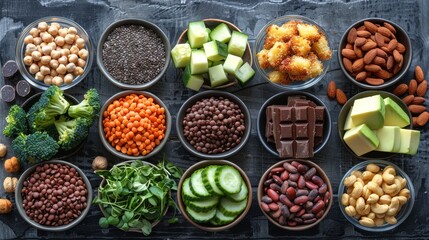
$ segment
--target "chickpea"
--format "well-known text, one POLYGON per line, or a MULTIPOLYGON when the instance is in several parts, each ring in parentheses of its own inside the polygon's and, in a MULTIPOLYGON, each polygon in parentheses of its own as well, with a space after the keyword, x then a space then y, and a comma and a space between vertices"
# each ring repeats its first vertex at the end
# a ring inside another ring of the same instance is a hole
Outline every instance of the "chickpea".
POLYGON ((58 29, 54 26, 51 25, 48 29, 48 33, 52 35, 53 36, 57 36, 58 34, 58 29))
POLYGON ((78 59, 78 56, 75 54, 70 54, 68 57, 68 61, 71 63, 77 63, 78 59))
POLYGON ((63 37, 62 36, 58 36, 55 38, 55 42, 57 46, 63 46, 65 43, 65 41, 63 37))
POLYGON ((36 37, 38 37, 40 32, 39 29, 35 28, 32 28, 29 32, 29 34, 35 38, 36 37))
POLYGON ((40 69, 40 73, 45 76, 46 75, 50 74, 50 68, 46 66, 41 66, 40 69))
POLYGON ((41 57, 41 53, 38 51, 34 51, 31 53, 32 55, 33 60, 37 62, 40 61, 41 57))
POLYGON ((35 73, 39 72, 39 66, 36 64, 34 63, 30 66, 29 71, 31 74, 37 74, 35 73))
POLYGON ((60 23, 55 22, 51 23, 51 26, 57 28, 57 30, 60 30, 61 29, 61 25, 59 24, 60 23))
POLYGON ((46 75, 44 78, 44 83, 47 85, 51 85, 52 83, 52 81, 53 77, 49 75, 46 75))
POLYGON ((85 67, 86 63, 86 61, 80 58, 79 58, 77 62, 77 66, 82 67, 82 68, 85 67))
POLYGON ((80 49, 84 48, 85 46, 85 41, 84 39, 79 37, 80 38, 76 39, 76 46, 80 49))
POLYGON ((77 55, 79 52, 79 48, 75 45, 73 45, 70 49, 70 53, 73 54, 77 55))
POLYGON ((57 69, 51 69, 50 76, 54 77, 59 75, 56 70, 57 69))
POLYGON ((41 48, 45 47, 46 45, 47 47, 47 43, 43 42, 41 44, 37 46, 39 50, 39 46, 40 48, 39 52, 40 51, 41 53, 41 48))
POLYGON ((54 50, 52 50, 50 56, 51 54, 51 58, 54 59, 58 59, 62 56, 61 55, 60 51, 54 50))
POLYGON ((64 82, 65 84, 69 84, 72 83, 74 77, 73 76, 70 72, 69 74, 65 75, 64 78, 64 82))
POLYGON ((66 43, 71 45, 72 44, 73 44, 75 36, 74 34, 67 34, 64 38, 66 43))
POLYGON ((58 32, 59 36, 63 37, 64 38, 67 34, 67 28, 60 28, 58 32))
POLYGON ((66 56, 66 58, 69 54, 70 56, 70 50, 68 49, 61 49, 60 51, 62 56, 66 56))
POLYGON ((64 64, 60 64, 56 69, 57 73, 60 74, 65 74, 67 71, 66 66, 64 64))
POLYGON ((85 49, 81 49, 79 52, 79 57, 83 59, 84 60, 86 60, 88 56, 88 51, 85 49))
POLYGON ((45 22, 42 22, 38 23, 38 29, 42 32, 46 31, 48 28, 48 24, 45 22))
POLYGON ((63 47, 63 49, 71 50, 70 49, 72 45, 68 44, 64 44, 63 47))
POLYGON ((76 66, 74 63, 69 63, 69 65, 68 63, 66 67, 67 71, 67 72, 71 73, 72 72, 75 70, 76 66))
POLYGON ((44 46, 43 45, 42 50, 43 55, 50 55, 51 51, 52 51, 52 47, 50 46, 44 46))
POLYGON ((30 53, 31 55, 32 52, 37 50, 37 49, 36 45, 30 43, 30 45, 29 43, 26 47, 26 51, 30 53))
POLYGON ((43 41, 47 43, 49 43, 53 41, 54 40, 51 34, 50 34, 46 32, 47 33, 45 33, 41 36, 43 41))
POLYGON ((81 67, 76 67, 73 72, 74 75, 79 76, 83 74, 84 73, 84 69, 81 67))
POLYGON ((53 50, 57 48, 56 44, 54 41, 49 43, 46 45, 49 46, 53 49, 51 50, 53 50))
POLYGON ((41 72, 37 72, 35 75, 35 79, 40 80, 38 81, 43 81, 44 80, 44 76, 41 72))
POLYGON ((54 59, 50 61, 49 66, 54 69, 55 69, 59 66, 59 62, 56 60, 54 59))
POLYGON ((24 57, 23 61, 26 66, 29 66, 33 64, 33 60, 31 56, 28 56, 24 57))
POLYGON ((66 65, 68 62, 68 60, 66 56, 63 56, 59 58, 58 61, 60 64, 66 65))
POLYGON ((50 61, 51 61, 51 57, 49 56, 42 56, 41 59, 41 63, 44 65, 49 65, 50 61))
POLYGON ((63 84, 63 78, 62 78, 58 76, 54 77, 52 80, 52 84, 59 86, 63 84))
POLYGON ((31 35, 29 35, 24 38, 24 43, 27 44, 33 43, 33 36, 31 35))
POLYGON ((43 41, 41 37, 34 37, 33 39, 33 43, 36 45, 40 45, 43 41))

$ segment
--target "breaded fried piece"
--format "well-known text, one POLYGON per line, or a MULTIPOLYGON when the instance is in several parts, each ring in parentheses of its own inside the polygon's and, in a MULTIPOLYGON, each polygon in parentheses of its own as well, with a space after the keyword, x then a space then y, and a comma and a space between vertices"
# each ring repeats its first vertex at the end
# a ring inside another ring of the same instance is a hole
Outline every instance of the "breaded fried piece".
POLYGON ((288 43, 280 42, 276 42, 273 47, 269 50, 268 55, 268 60, 272 68, 273 67, 274 68, 280 65, 283 59, 285 59, 291 53, 290 44, 288 43))
POLYGON ((314 25, 303 23, 301 23, 297 25, 298 31, 300 36, 305 38, 311 41, 312 43, 318 41, 321 36, 317 27, 314 25))
POLYGON ((281 26, 284 30, 285 28, 283 40, 285 42, 289 41, 292 37, 297 35, 299 34, 298 31, 297 24, 300 22, 293 20, 285 23, 281 26))
POLYGON ((268 76, 269 80, 275 83, 283 84, 287 84, 291 82, 290 81, 288 74, 284 72, 278 71, 273 71, 269 73, 268 72, 268 76))
POLYGON ((274 25, 269 26, 266 31, 266 37, 264 45, 264 49, 271 49, 273 45, 277 42, 283 42, 283 37, 284 39, 285 34, 287 34, 286 29, 283 28, 277 25, 273 24, 274 25))
POLYGON ((325 36, 323 34, 320 39, 313 44, 312 49, 316 54, 318 58, 322 61, 328 60, 329 59, 332 57, 332 52, 330 48, 329 47, 328 42, 325 36))
POLYGON ((319 61, 318 57, 312 52, 311 51, 308 57, 311 63, 308 73, 308 78, 313 78, 320 75, 323 71, 323 65, 321 61, 319 61))
POLYGON ((268 60, 268 54, 269 50, 263 49, 261 51, 257 53, 257 57, 259 64, 263 70, 264 69, 271 67, 270 66, 270 64, 268 60))
POLYGON ((292 50, 294 54, 299 56, 306 57, 311 50, 311 42, 308 40, 300 36, 295 36, 291 38, 290 42, 292 50))
POLYGON ((289 75, 290 79, 295 80, 305 80, 309 78, 308 75, 309 70, 311 66, 311 62, 309 59, 299 56, 293 55, 292 57, 288 57, 282 62, 280 67, 279 68, 280 71, 285 71, 289 73, 289 75))

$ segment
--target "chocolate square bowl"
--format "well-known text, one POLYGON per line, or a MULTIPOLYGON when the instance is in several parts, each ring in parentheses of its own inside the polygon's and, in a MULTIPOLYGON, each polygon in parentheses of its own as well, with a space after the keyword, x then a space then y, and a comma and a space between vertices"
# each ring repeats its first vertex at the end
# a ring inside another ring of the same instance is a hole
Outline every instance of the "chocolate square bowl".
MULTIPOLYGON (((281 157, 276 147, 272 134, 269 134, 269 138, 267 138, 267 110, 269 106, 276 105, 280 105, 287 106, 289 97, 304 97, 308 100, 312 101, 316 105, 324 108, 323 115, 323 122, 321 119, 316 121, 319 126, 323 123, 323 130, 315 128, 315 135, 318 131, 319 137, 314 138, 316 141, 313 148, 313 153, 306 157, 298 157, 301 158, 308 158, 322 150, 329 140, 331 133, 331 118, 330 113, 326 105, 317 97, 309 93, 302 91, 286 91, 277 94, 268 99, 262 106, 258 114, 257 123, 257 132, 260 141, 267 151, 276 156, 281 157)), ((302 140, 300 140, 304 145, 308 144, 308 137, 311 133, 307 129, 309 128, 305 127, 301 129, 297 129, 304 135, 295 137, 302 140)), ((290 136, 279 136, 279 138, 291 140, 294 138, 293 135, 296 135, 295 129, 290 128, 284 133, 290 136)), ((306 123, 303 119, 299 121, 298 127, 302 126, 306 123)), ((285 126, 287 125, 293 128, 292 122, 288 120, 285 126)), ((293 112, 292 117, 296 115, 293 112)), ((289 157, 282 157, 285 158, 290 158, 294 156, 289 157)), ((290 147, 294 146, 291 143, 290 147)), ((298 149, 301 151, 305 149, 298 149)), ((291 149, 294 151, 297 149, 291 149)), ((308 152, 307 148, 306 152, 308 152)))
POLYGON ((179 139, 183 145, 189 152, 198 157, 205 159, 223 159, 235 154, 242 149, 248 140, 251 130, 251 117, 248 109, 242 100, 233 94, 227 92, 215 90, 208 90, 199 93, 186 100, 180 108, 176 118, 176 128, 179 139))
POLYGON ((345 31, 339 43, 338 50, 338 61, 342 70, 345 75, 351 82, 360 87, 366 89, 379 90, 392 86, 399 81, 406 73, 410 66, 412 58, 412 47, 410 39, 406 31, 396 23, 382 18, 365 18, 354 23, 345 31), (388 38, 384 35, 390 35, 388 38))
MULTIPOLYGON (((412 118, 411 114, 407 106, 400 98, 393 94, 389 92, 378 90, 370 90, 362 92, 355 95, 347 101, 340 111, 337 124, 338 128, 338 135, 341 141, 347 150, 354 156, 363 159, 387 159, 393 157, 399 153, 393 153, 376 151, 372 151, 361 156, 357 156, 352 150, 351 148, 347 146, 343 139, 345 133, 344 128, 347 116, 356 99, 372 96, 379 94, 384 98, 389 97, 400 106, 402 110, 403 110, 407 113, 409 117, 411 122, 412 118)), ((412 124, 411 124, 404 128, 412 129, 412 124)))

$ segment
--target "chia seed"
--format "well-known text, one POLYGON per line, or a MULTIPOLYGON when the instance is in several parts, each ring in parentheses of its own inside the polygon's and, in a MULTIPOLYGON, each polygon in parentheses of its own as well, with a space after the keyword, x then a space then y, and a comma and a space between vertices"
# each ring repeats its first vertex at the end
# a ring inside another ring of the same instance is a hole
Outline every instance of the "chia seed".
POLYGON ((108 36, 103 46, 102 55, 103 61, 106 68, 112 77, 118 81, 126 84, 137 85, 149 82, 159 75, 163 68, 166 61, 166 54, 163 41, 158 34, 154 31, 141 25, 123 25, 113 30, 108 36))

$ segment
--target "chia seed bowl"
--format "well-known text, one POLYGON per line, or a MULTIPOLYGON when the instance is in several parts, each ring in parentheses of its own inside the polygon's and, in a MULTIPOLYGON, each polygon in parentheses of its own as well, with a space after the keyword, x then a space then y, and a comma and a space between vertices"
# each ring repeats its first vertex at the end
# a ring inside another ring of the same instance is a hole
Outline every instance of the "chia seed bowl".
POLYGON ((103 33, 98 43, 97 50, 97 63, 101 71, 107 79, 119 88, 133 90, 140 90, 149 88, 162 78, 166 71, 170 60, 170 54, 171 47, 168 39, 164 32, 156 25, 146 20, 130 18, 116 21, 107 27, 103 33))

